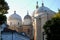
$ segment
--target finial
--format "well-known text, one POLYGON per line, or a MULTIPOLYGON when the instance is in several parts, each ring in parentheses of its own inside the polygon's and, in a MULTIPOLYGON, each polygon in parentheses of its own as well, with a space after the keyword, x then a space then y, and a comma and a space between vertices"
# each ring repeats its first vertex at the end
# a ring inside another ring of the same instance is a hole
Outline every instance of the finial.
POLYGON ((44 3, 42 3, 42 6, 44 6, 44 3))
POLYGON ((16 14, 16 11, 14 11, 14 14, 16 14))
POLYGON ((42 6, 44 6, 43 0, 42 1, 42 6))
POLYGON ((37 2, 36 9, 39 7, 38 4, 38 0, 37 2))
POLYGON ((27 10, 27 15, 29 15, 29 12, 27 10))
POLYGON ((38 6, 38 2, 37 0, 37 4, 38 6))

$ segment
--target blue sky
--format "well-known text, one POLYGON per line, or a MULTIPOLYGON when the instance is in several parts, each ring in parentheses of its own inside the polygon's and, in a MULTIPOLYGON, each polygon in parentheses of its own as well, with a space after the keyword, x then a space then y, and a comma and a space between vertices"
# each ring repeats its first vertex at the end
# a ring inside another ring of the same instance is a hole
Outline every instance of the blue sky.
MULTIPOLYGON (((28 10, 30 15, 32 15, 33 12, 36 8, 36 1, 38 1, 39 7, 41 6, 42 0, 6 0, 8 4, 10 9, 8 11, 7 17, 8 17, 12 14, 13 14, 15 10, 17 14, 19 14, 23 19, 24 17, 27 13, 27 9, 28 10)), ((56 12, 58 11, 58 7, 59 9, 60 7, 59 3, 60 5, 60 0, 43 0, 44 3, 44 7, 45 6, 52 10, 56 12)))

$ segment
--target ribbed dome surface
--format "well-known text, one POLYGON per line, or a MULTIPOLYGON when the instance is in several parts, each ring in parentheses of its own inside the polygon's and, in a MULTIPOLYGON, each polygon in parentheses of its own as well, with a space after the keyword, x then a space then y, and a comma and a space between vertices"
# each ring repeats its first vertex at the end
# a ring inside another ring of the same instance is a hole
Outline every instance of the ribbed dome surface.
POLYGON ((32 19, 28 12, 27 13, 27 14, 24 18, 24 25, 31 25, 32 23, 32 19))
POLYGON ((23 18, 26 19, 31 19, 31 16, 29 15, 27 15, 23 18))
POLYGON ((50 9, 44 6, 41 7, 35 10, 36 13, 45 12, 47 12, 52 11, 50 9))
POLYGON ((8 19, 9 20, 23 20, 20 18, 22 17, 15 13, 11 15, 8 19))
POLYGON ((33 15, 34 17, 35 15, 35 17, 39 15, 47 13, 46 14, 48 13, 49 14, 55 13, 55 12, 51 10, 47 7, 44 6, 44 3, 42 3, 42 6, 35 9, 37 10, 34 10, 33 15))
POLYGON ((17 13, 16 15, 16 11, 14 11, 14 14, 13 14, 9 17, 7 22, 10 26, 14 26, 18 27, 22 25, 22 21, 21 16, 20 17, 17 13))

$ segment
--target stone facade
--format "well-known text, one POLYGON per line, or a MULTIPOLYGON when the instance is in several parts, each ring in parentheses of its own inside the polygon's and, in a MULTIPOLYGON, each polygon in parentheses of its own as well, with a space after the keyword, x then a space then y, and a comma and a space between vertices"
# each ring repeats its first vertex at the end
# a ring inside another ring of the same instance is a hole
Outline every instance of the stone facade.
POLYGON ((21 17, 16 14, 16 12, 14 12, 15 14, 12 15, 12 17, 11 16, 9 17, 10 19, 8 20, 9 27, 8 28, 12 29, 12 30, 16 30, 17 32, 25 32, 30 37, 30 39, 33 39, 34 36, 34 40, 43 40, 44 39, 43 36, 45 36, 43 34, 44 32, 43 26, 47 20, 50 20, 55 13, 55 12, 44 6, 44 3, 42 3, 42 6, 40 7, 38 6, 38 2, 37 2, 36 10, 34 10, 33 15, 32 17, 28 14, 28 12, 27 12, 27 15, 24 17, 24 21, 22 21, 21 17), (11 20, 13 20, 11 21, 11 20), (16 20, 14 21, 14 20, 16 20), (12 22, 12 23, 11 23, 12 22), (16 23, 15 23, 16 22, 16 23), (13 25, 12 25, 13 24, 13 25))

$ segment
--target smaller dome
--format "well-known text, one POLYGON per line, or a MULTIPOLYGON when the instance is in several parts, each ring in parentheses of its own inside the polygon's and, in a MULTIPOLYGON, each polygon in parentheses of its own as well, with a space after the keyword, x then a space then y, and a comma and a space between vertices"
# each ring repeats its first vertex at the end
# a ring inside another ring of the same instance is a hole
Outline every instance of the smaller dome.
POLYGON ((31 25, 32 23, 32 19, 28 12, 27 13, 27 14, 24 18, 24 25, 31 25))
POLYGON ((31 16, 29 15, 27 15, 23 18, 26 19, 31 19, 31 16))
POLYGON ((27 15, 23 18, 26 19, 31 19, 31 17, 27 11, 27 15))
POLYGON ((22 22, 21 15, 20 17, 17 13, 16 15, 16 11, 14 11, 14 15, 13 13, 8 19, 7 22, 9 26, 14 26, 18 27, 22 26, 22 22))
POLYGON ((20 17, 17 13, 16 15, 16 11, 13 12, 15 13, 11 15, 8 19, 9 20, 22 20, 21 17, 21 15, 20 17))

